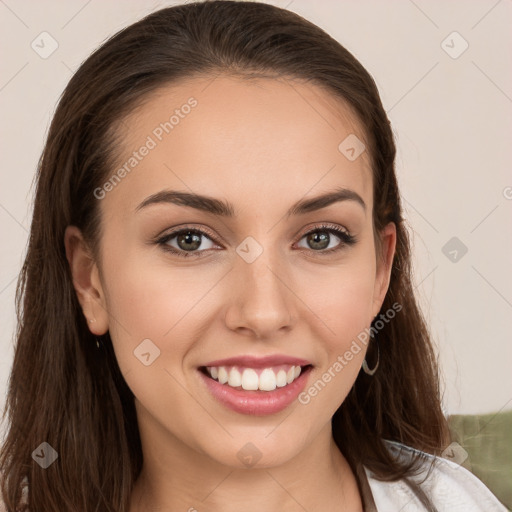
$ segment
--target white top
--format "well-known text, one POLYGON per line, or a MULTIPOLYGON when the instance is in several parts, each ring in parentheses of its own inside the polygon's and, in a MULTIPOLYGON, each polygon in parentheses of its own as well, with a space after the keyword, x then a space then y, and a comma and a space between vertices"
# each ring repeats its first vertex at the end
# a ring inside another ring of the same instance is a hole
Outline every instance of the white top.
MULTIPOLYGON (((429 454, 424 454, 426 458, 422 472, 409 479, 417 482, 439 512, 508 512, 506 508, 476 476, 466 469, 452 461, 429 454), (436 458, 430 477, 425 480, 430 464, 436 458)), ((373 497, 375 508, 371 503, 371 497, 366 498, 367 505, 366 512, 426 512, 427 510, 404 480, 385 482, 373 478, 371 470, 364 468, 373 497)), ((418 451, 401 443, 385 440, 390 451, 400 457, 408 457, 418 451)))
MULTIPOLYGON (((439 512, 507 512, 506 508, 476 476, 463 467, 449 460, 424 453, 426 458, 421 472, 417 475, 409 478, 417 482, 439 512), (429 476, 425 479, 431 462, 435 459, 435 463, 429 476)), ((359 475, 363 478, 363 496, 365 504, 365 512, 428 512, 405 481, 386 482, 375 479, 371 471, 364 467, 364 473, 359 475)), ((418 450, 394 441, 384 440, 390 451, 400 458, 408 458, 418 450)), ((0 499, 0 512, 5 512, 4 503, 0 499)), ((26 486, 23 493, 26 497, 26 486)))

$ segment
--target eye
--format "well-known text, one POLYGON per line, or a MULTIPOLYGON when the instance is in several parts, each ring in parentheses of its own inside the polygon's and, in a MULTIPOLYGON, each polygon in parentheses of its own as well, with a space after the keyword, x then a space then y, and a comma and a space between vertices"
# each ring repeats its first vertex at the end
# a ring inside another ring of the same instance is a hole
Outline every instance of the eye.
MULTIPOLYGON (((213 240, 214 236, 210 233, 202 229, 191 227, 185 227, 180 229, 173 231, 156 240, 156 243, 161 246, 164 250, 173 254, 179 257, 201 257, 207 252, 213 249, 216 245, 213 240)), ((357 241, 356 237, 352 235, 343 228, 333 224, 322 224, 307 232, 302 236, 300 240, 305 239, 309 246, 301 247, 322 255, 329 254, 341 250, 346 247, 354 245, 357 241)))
POLYGON ((318 226, 304 234, 301 240, 305 238, 308 245, 305 248, 321 254, 330 254, 346 247, 354 245, 357 241, 356 237, 350 234, 349 232, 338 226, 330 224, 324 224, 319 226, 318 226), (337 238, 339 242, 335 244, 337 238))
POLYGON ((156 241, 163 249, 176 255, 182 257, 200 257, 206 251, 212 249, 215 245, 212 240, 213 236, 209 233, 203 230, 196 228, 188 228, 186 227, 167 234, 156 241))

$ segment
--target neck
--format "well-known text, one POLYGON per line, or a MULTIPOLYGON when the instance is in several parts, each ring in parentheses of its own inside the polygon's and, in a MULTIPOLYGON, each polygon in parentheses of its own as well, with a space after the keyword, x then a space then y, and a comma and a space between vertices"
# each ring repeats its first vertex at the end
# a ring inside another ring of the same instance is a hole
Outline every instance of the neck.
POLYGON ((258 512, 262 510, 286 512, 300 512, 319 509, 319 497, 322 497, 322 510, 328 512, 350 511, 355 512, 363 511, 356 479, 348 463, 334 442, 330 423, 324 427, 312 443, 294 457, 282 464, 264 468, 239 468, 226 466, 187 445, 157 425, 143 422, 139 420, 144 458, 142 471, 134 487, 131 498, 130 512, 139 512, 151 510, 180 510, 184 512, 233 512, 241 510, 248 512, 258 512))

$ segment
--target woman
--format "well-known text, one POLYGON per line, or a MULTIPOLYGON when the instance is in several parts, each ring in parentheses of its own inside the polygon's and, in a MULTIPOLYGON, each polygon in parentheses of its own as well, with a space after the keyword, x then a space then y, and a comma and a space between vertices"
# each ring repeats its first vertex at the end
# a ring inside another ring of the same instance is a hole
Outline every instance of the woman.
POLYGON ((428 331, 412 291, 409 246, 394 169, 395 147, 391 129, 372 77, 351 54, 319 28, 290 12, 266 4, 211 1, 162 9, 115 35, 84 62, 68 85, 58 105, 40 163, 29 249, 18 286, 19 331, 7 405, 9 428, 1 459, 3 496, 7 509, 92 511, 201 510, 367 510, 505 510, 480 480, 458 465, 437 457, 451 442, 440 404, 437 367, 428 331))

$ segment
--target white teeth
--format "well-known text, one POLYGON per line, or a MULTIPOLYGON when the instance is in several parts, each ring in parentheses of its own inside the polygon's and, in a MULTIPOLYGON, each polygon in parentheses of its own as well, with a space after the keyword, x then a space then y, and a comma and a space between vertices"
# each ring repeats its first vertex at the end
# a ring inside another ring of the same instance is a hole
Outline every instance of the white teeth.
POLYGON ((224 384, 228 382, 228 374, 225 368, 224 367, 220 367, 219 369, 218 367, 218 381, 222 384, 224 384))
POLYGON ((236 368, 232 368, 229 374, 228 384, 232 387, 237 387, 242 385, 242 377, 240 373, 236 368))
POLYGON ((276 379, 276 386, 279 387, 283 387, 287 385, 287 376, 285 371, 281 369, 277 374, 276 379))
POLYGON ((273 391, 276 387, 276 376, 273 370, 269 369, 264 369, 262 373, 260 374, 259 379, 259 389, 265 391, 273 391))
POLYGON ((273 391, 277 388, 281 388, 293 382, 301 374, 302 368, 299 366, 291 366, 287 371, 281 367, 280 369, 266 368, 261 371, 259 375, 255 369, 250 368, 246 368, 241 371, 236 367, 227 367, 221 366, 219 367, 206 367, 207 371, 211 377, 220 383, 228 385, 235 388, 241 387, 245 390, 273 391))
POLYGON ((258 374, 252 369, 245 369, 242 376, 241 385, 244 390, 258 390, 258 374))

